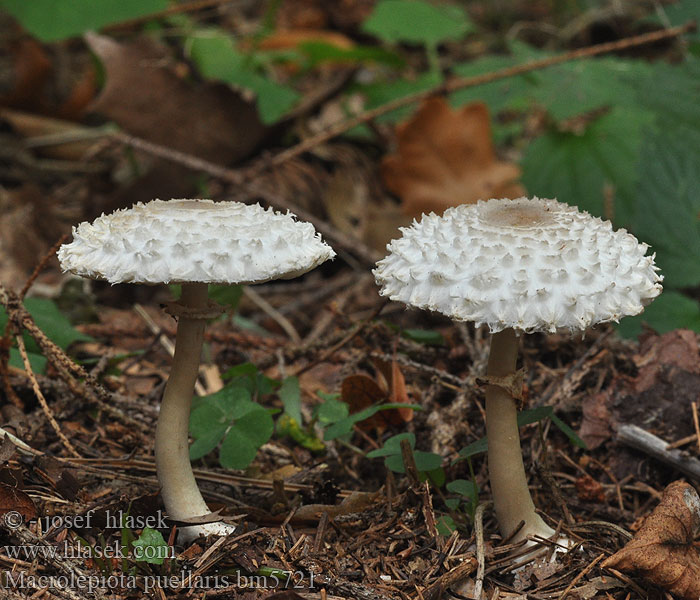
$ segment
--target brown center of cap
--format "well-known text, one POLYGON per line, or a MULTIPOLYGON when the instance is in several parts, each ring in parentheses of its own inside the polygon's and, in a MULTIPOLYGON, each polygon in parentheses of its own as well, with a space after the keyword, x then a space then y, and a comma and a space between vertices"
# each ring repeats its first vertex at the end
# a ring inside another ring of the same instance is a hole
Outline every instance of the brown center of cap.
POLYGON ((555 222, 552 213, 547 206, 530 203, 521 203, 516 200, 509 203, 486 208, 482 213, 482 220, 489 225, 501 227, 518 227, 527 228, 535 226, 542 226, 555 222))

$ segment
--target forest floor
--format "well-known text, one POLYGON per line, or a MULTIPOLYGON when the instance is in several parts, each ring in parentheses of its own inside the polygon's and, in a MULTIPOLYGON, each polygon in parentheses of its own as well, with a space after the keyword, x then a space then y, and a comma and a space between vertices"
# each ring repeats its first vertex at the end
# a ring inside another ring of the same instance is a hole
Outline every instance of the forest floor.
MULTIPOLYGON (((96 33, 88 42, 118 86, 97 98, 90 57, 82 40, 46 47, 22 37, 18 62, 2 66, 12 74, 1 99, 0 300, 7 316, 0 351, 2 444, 0 448, 0 598, 178 598, 433 600, 440 598, 625 599, 687 598, 700 580, 696 515, 673 512, 679 487, 670 487, 665 497, 673 517, 648 521, 644 549, 627 558, 635 568, 616 569, 607 561, 636 535, 672 483, 700 480, 700 349, 696 333, 682 329, 660 335, 646 328, 638 340, 621 339, 613 325, 600 325, 581 336, 532 334, 522 336, 523 407, 533 417, 521 430, 523 454, 533 497, 545 520, 575 543, 574 550, 559 552, 546 540, 535 556, 501 538, 491 505, 486 459, 478 444, 485 434, 483 382, 490 340, 489 332, 381 299, 370 271, 386 242, 408 218, 381 189, 377 161, 395 133, 386 125, 371 125, 381 143, 313 136, 335 122, 342 109, 333 97, 355 71, 344 66, 304 74, 307 104, 284 122, 241 138, 217 161, 222 146, 215 132, 232 126, 212 108, 232 99, 220 87, 209 88, 198 107, 171 77, 184 62, 169 65, 169 75, 147 81, 133 73, 133 64, 156 58, 148 45, 128 45, 137 25, 115 30, 126 44, 115 49, 96 33), (277 430, 246 469, 224 469, 215 451, 192 464, 208 505, 238 527, 229 537, 176 544, 173 523, 164 518, 152 450, 160 399, 169 371, 177 322, 159 307, 172 297, 167 287, 117 286, 61 275, 54 244, 78 222, 142 200, 196 195, 227 200, 259 201, 309 217, 338 252, 338 258, 297 280, 217 290, 227 314, 207 325, 197 396, 204 398, 243 381, 277 421, 277 430), (154 98, 176 95, 165 122, 145 125, 128 99, 120 103, 119 91, 150 86, 154 98), (367 454, 403 432, 416 436, 405 472, 367 454), (326 430, 347 414, 392 401, 419 406, 383 410, 330 440, 326 430), (298 381, 300 423, 281 420, 289 411, 279 385, 298 381), (103 122, 83 112, 91 101, 96 112, 120 123, 123 133, 104 132, 103 122), (284 157, 285 135, 313 141, 284 157), (186 140, 193 120, 208 118, 209 131, 186 140), (135 543, 165 556, 137 560, 134 551, 135 543), (438 465, 421 471, 419 457, 430 453, 438 465), (41 71, 43 97, 32 99, 41 71), (17 362, 25 346, 31 369, 17 362), (29 303, 32 298, 50 298, 50 305, 29 303), (184 133, 172 133, 174 123, 183 122, 184 133), (163 536, 144 536, 144 528, 163 536)), ((373 2, 347 2, 348 28, 367 17, 373 2)), ((581 22, 569 41, 571 49, 599 40, 581 22)), ((523 191, 508 172, 498 189, 523 191)), ((202 15, 223 25, 241 15, 202 15)), ((308 1, 335 26, 342 20, 308 1)), ((480 131, 495 163, 490 132, 480 131)), ((620 37, 640 33, 621 26, 620 37)))

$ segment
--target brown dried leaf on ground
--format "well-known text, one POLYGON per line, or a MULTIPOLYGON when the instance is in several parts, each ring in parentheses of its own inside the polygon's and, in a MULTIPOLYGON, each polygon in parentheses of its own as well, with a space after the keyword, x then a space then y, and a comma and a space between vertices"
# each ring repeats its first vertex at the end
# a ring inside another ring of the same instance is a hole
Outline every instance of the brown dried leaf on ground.
POLYGON ((1 482, 0 487, 0 515, 3 515, 4 523, 11 528, 15 528, 21 524, 36 518, 37 514, 36 508, 31 498, 23 491, 1 482), (21 521, 18 517, 21 516, 21 521))
POLYGON ((685 371, 696 374, 700 374, 700 351, 696 333, 686 328, 672 331, 660 336, 654 334, 646 335, 641 339, 639 352, 634 358, 635 364, 639 369, 639 373, 634 385, 636 391, 641 393, 652 387, 664 372, 664 378, 670 379, 679 371, 685 371))
POLYGON ((443 98, 427 99, 412 118, 397 128, 398 153, 384 158, 382 165, 382 174, 386 187, 401 198, 404 212, 412 216, 431 211, 440 213, 449 207, 495 197, 517 197, 524 194, 524 188, 516 181, 521 171, 515 164, 498 160, 494 153, 488 109, 484 103, 473 103, 456 110, 452 109, 443 98))
POLYGON ((153 142, 221 164, 235 162, 250 154, 261 141, 265 131, 254 105, 226 86, 215 84, 192 84, 177 74, 176 70, 167 64, 167 55, 163 48, 146 39, 140 39, 128 44, 121 44, 108 37, 89 32, 85 37, 90 47, 102 61, 106 72, 106 84, 90 109, 116 122, 128 132, 153 142))
POLYGON ((643 524, 633 539, 622 549, 602 563, 603 567, 613 568, 625 572, 639 574, 652 583, 660 586, 683 600, 696 600, 700 595, 700 554, 692 541, 700 529, 700 498, 694 488, 686 483, 678 481, 671 484, 665 489, 660 503, 643 524))

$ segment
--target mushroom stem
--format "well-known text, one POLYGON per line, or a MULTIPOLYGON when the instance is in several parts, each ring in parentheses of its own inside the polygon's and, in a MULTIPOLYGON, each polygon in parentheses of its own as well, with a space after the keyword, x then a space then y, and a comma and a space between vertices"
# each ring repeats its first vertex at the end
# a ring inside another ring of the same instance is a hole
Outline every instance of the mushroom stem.
MULTIPOLYGON (((508 537, 524 520, 524 525, 511 540, 517 542, 531 535, 549 538, 555 533, 535 511, 535 507, 529 491, 522 456, 517 419, 517 408, 514 399, 504 388, 496 385, 488 385, 486 389, 486 426, 488 441, 488 461, 491 490, 500 531, 503 536, 508 537)), ((489 376, 503 377, 515 374, 518 351, 518 340, 513 329, 508 328, 492 336, 487 372, 489 376)))
MULTIPOLYGON (((189 427, 190 405, 198 372, 206 320, 200 317, 190 317, 183 314, 178 320, 175 349, 171 370, 162 401, 156 430, 155 445, 155 455, 158 478, 165 507, 169 516, 176 520, 202 516, 211 513, 200 492, 192 471, 189 455, 189 427)), ((203 309, 208 305, 208 285, 201 283, 187 283, 182 285, 182 294, 179 302, 184 308, 203 309)), ((223 535, 233 531, 232 527, 219 523, 186 527, 180 530, 180 540, 188 541, 199 536, 213 534, 223 535)))

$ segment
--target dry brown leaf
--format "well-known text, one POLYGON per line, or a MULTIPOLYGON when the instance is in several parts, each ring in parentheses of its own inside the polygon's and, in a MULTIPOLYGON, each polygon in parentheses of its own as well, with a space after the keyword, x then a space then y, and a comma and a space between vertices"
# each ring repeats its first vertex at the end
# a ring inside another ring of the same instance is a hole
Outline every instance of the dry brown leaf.
POLYGON ((349 49, 354 47, 354 42, 348 37, 341 33, 330 31, 314 29, 294 29, 296 30, 277 31, 262 39, 259 43, 258 48, 266 50, 273 50, 292 49, 306 42, 321 42, 335 47, 341 49, 349 49))
POLYGON ((516 181, 521 171, 515 164, 498 160, 494 154, 488 110, 485 104, 475 102, 454 111, 444 99, 435 97, 426 100, 412 118, 397 128, 398 153, 384 158, 382 165, 382 174, 386 187, 400 197, 406 214, 417 217, 422 213, 432 212, 442 213, 446 208, 483 199, 523 196, 524 188, 516 181))
POLYGON ((23 491, 6 484, 0 482, 0 515, 4 515, 4 520, 6 524, 12 527, 17 526, 21 524, 17 518, 15 513, 21 515, 23 524, 37 517, 36 507, 30 497, 23 491))
POLYGON ((660 586, 683 600, 697 600, 700 596, 700 554, 694 544, 694 538, 700 529, 700 498, 694 488, 687 483, 678 481, 671 484, 665 489, 660 503, 646 520, 632 540, 622 549, 602 563, 603 567, 613 568, 628 573, 638 573, 652 583, 660 586))
POLYGON ((85 37, 89 45, 103 63, 106 73, 106 83, 100 94, 90 108, 116 122, 128 132, 153 142, 221 164, 227 164, 241 159, 252 152, 261 141, 265 131, 254 105, 225 85, 213 84, 191 84, 177 74, 175 70, 167 65, 167 57, 164 49, 143 38, 129 44, 121 44, 108 37, 89 32, 85 37))

